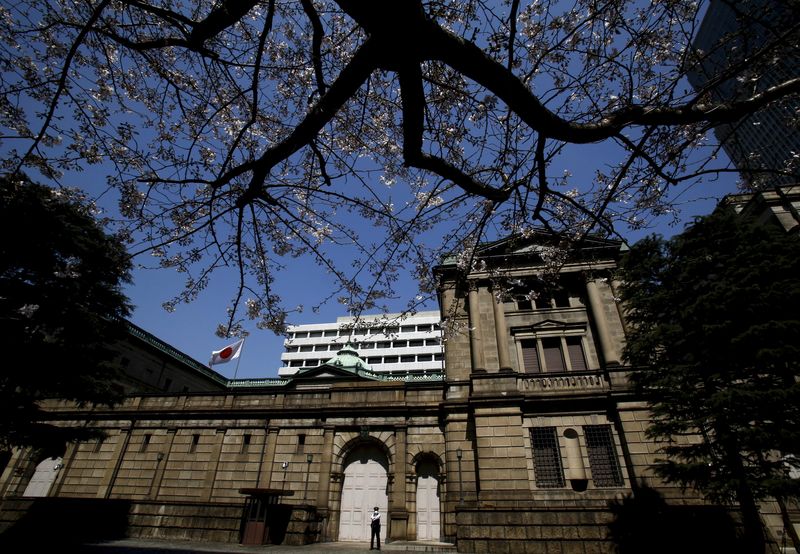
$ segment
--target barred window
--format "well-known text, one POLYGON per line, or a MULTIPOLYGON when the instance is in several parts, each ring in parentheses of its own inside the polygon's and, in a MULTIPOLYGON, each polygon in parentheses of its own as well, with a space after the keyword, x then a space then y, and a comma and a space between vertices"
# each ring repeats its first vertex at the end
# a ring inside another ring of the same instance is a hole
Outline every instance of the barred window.
POLYGON ((565 486, 565 481, 557 435, 555 427, 539 427, 531 429, 531 436, 536 486, 540 488, 557 488, 565 486))
POLYGON ((611 487, 624 485, 613 439, 610 425, 591 425, 583 427, 591 472, 594 484, 598 487, 611 487))

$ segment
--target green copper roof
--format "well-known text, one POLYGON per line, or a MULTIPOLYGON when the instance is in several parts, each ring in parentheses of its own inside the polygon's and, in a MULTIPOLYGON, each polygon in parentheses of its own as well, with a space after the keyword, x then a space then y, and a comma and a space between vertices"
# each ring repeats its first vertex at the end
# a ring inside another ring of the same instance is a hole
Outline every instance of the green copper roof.
POLYGON ((356 372, 359 370, 365 370, 372 371, 369 365, 363 360, 359 356, 357 352, 352 345, 348 343, 342 349, 337 352, 336 356, 326 361, 323 365, 327 365, 339 368, 347 369, 356 372))

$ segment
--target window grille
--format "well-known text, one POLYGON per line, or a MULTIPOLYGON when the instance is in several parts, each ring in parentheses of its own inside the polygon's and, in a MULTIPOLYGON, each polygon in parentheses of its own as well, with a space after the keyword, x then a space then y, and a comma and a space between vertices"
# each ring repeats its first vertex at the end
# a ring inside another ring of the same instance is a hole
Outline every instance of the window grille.
POLYGON ((556 429, 552 427, 531 428, 531 436, 536 486, 540 488, 557 488, 565 486, 565 482, 556 429))
POLYGON ((613 440, 613 436, 609 425, 592 425, 583 427, 591 472, 594 485, 598 487, 611 487, 623 485, 623 480, 613 440))

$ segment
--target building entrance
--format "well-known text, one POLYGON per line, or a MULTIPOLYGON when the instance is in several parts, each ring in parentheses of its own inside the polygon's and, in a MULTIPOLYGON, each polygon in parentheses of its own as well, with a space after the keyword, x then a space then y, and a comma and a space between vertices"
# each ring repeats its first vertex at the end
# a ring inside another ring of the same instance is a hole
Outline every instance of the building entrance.
POLYGON ((365 446, 358 448, 347 457, 345 464, 340 511, 339 541, 370 541, 370 516, 375 506, 379 507, 381 515, 381 541, 385 540, 387 528, 387 511, 388 507, 386 457, 377 447, 365 446))
POLYGON ((62 466, 62 457, 52 457, 44 460, 38 464, 23 494, 26 497, 46 497, 62 466))
POLYGON ((427 461, 419 464, 418 471, 416 502, 417 518, 417 540, 425 540, 436 541, 440 540, 440 514, 438 469, 433 461, 427 461))

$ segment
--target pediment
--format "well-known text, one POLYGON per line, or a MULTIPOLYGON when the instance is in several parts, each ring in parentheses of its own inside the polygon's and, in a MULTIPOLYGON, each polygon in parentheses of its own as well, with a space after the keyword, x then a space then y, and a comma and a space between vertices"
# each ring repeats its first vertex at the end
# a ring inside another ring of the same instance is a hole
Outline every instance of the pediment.
MULTIPOLYGON (((482 246, 478 251, 478 257, 499 255, 510 256, 520 255, 525 256, 534 256, 539 257, 550 248, 557 247, 561 241, 561 237, 545 230, 535 230, 524 236, 517 235, 499 240, 482 246)), ((609 248, 617 251, 621 245, 620 241, 606 239, 595 236, 586 236, 575 247, 575 254, 579 254, 583 250, 595 250, 599 248, 609 248)))
POLYGON ((563 331, 586 330, 587 322, 566 321, 551 319, 548 319, 529 325, 513 327, 510 330, 511 334, 528 333, 533 333, 545 331, 563 331))
POLYGON ((340 367, 333 365, 326 364, 302 370, 292 376, 292 380, 305 380, 309 379, 320 380, 374 380, 360 370, 358 372, 346 367, 340 367))

